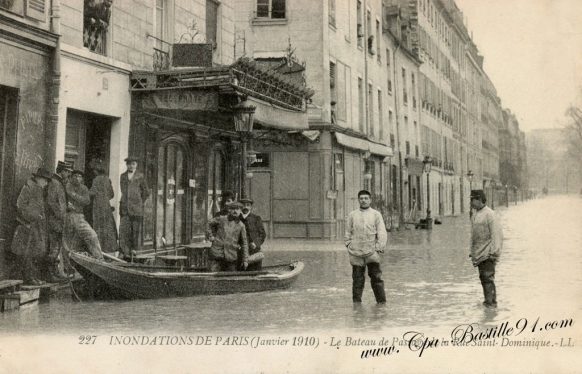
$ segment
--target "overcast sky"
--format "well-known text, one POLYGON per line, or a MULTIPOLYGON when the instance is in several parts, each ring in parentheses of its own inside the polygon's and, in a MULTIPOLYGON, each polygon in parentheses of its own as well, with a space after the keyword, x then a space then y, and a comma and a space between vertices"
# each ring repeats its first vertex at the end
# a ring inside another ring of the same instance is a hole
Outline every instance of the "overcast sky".
POLYGON ((511 109, 516 115, 523 131, 539 128, 562 127, 567 121, 564 112, 571 103, 582 104, 582 0, 455 0, 467 19, 469 32, 473 32, 473 39, 485 60, 484 64, 485 70, 493 82, 504 107, 511 109))

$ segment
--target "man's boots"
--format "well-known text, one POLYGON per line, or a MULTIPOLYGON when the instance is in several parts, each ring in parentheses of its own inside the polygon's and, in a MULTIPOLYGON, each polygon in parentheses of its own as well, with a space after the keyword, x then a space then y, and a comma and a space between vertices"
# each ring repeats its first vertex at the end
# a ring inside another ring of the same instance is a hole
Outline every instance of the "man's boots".
POLYGON ((370 278, 372 290, 373 290, 377 303, 386 303, 386 296, 384 286, 384 282, 382 278, 382 274, 379 263, 368 263, 368 274, 370 278))

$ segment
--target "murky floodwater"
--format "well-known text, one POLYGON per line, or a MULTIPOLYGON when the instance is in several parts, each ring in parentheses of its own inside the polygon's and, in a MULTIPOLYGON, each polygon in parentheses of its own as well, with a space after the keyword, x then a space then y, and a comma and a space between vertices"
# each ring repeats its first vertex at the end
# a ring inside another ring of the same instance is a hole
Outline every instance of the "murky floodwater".
POLYGON ((59 299, 14 313, 0 314, 0 332, 54 333, 80 332, 87 333, 135 332, 150 333, 160 332, 185 334, 199 332, 227 333, 326 332, 337 330, 367 332, 414 326, 427 328, 453 325, 464 322, 494 323, 526 314, 538 314, 543 310, 553 314, 563 313, 564 318, 582 310, 582 199, 575 197, 549 197, 498 210, 505 233, 504 252, 497 270, 498 310, 494 312, 486 311, 481 307, 482 293, 476 270, 468 259, 469 224, 467 215, 447 219, 431 231, 411 230, 389 234, 389 249, 384 256, 383 269, 388 301, 387 306, 376 306, 367 280, 362 307, 355 308, 351 301, 351 270, 345 250, 339 244, 336 250, 270 251, 267 263, 302 259, 307 267, 290 290, 261 293, 154 300, 72 302, 67 298, 59 299))

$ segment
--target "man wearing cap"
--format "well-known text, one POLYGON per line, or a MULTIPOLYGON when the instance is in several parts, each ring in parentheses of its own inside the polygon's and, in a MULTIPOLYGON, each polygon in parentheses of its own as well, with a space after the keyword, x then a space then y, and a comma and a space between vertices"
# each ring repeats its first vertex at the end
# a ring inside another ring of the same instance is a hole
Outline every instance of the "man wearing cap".
POLYGON ((90 197, 88 188, 83 183, 83 172, 79 170, 74 170, 66 186, 67 198, 67 212, 66 231, 64 236, 69 250, 84 249, 95 258, 103 259, 103 257, 99 241, 96 233, 86 220, 84 216, 84 209, 90 202, 90 197))
POLYGON ((48 240, 49 248, 47 256, 48 271, 49 281, 54 282, 62 281, 66 277, 59 268, 58 259, 60 253, 64 268, 69 274, 73 273, 73 270, 68 259, 68 254, 63 250, 63 234, 67 210, 67 197, 65 188, 69 178, 73 170, 70 164, 59 160, 57 165, 56 172, 48 186, 47 191, 48 240))
POLYGON ((221 209, 214 214, 214 217, 223 216, 227 216, 228 214, 228 210, 227 205, 235 201, 235 197, 233 192, 229 191, 225 191, 222 193, 221 200, 221 209))
POLYGON ((345 242, 349 255, 350 264, 352 265, 352 276, 353 280, 352 289, 352 298, 354 303, 361 303, 361 299, 365 283, 365 272, 367 267, 371 285, 377 303, 382 304, 386 303, 386 298, 380 265, 380 257, 378 253, 383 253, 387 240, 387 231, 381 214, 376 210, 371 207, 371 193, 365 189, 358 192, 358 199, 360 208, 351 212, 348 216, 346 227, 345 242))
POLYGON ((219 271, 236 271, 238 258, 240 253, 242 268, 246 269, 248 265, 248 244, 245 226, 240 220, 242 204, 237 202, 233 202, 227 205, 228 215, 215 217, 209 222, 208 239, 212 242, 209 259, 210 265, 210 270, 214 272, 219 271))
POLYGON ((497 307, 496 293, 496 289, 494 281, 495 271, 495 266, 499 258, 501 252, 503 239, 502 229, 497 217, 493 210, 486 206, 486 197, 483 190, 472 190, 470 196, 471 202, 471 206, 475 211, 471 218, 471 246, 470 257, 474 266, 479 268, 479 275, 483 290, 485 300, 482 305, 492 308, 497 307))
POLYGON ((121 189, 120 214, 121 219, 119 232, 120 246, 126 259, 131 259, 131 257, 141 250, 142 240, 141 235, 145 202, 149 196, 149 192, 145 178, 142 173, 137 172, 138 160, 136 157, 129 157, 125 159, 127 171, 122 174, 120 180, 121 189))
POLYGON ((239 201, 243 207, 242 209, 241 220, 244 223, 247 235, 247 239, 249 248, 249 265, 246 270, 252 271, 261 270, 262 268, 262 257, 261 246, 264 242, 266 237, 266 233, 263 225, 262 218, 252 212, 253 204, 253 199, 244 198, 239 201))
POLYGON ((47 220, 45 206, 44 190, 51 179, 52 175, 47 169, 40 167, 25 184, 22 188, 16 202, 17 210, 17 221, 18 225, 14 234, 11 246, 11 252, 16 255, 16 259, 22 279, 26 285, 39 285, 45 283, 37 278, 37 273, 33 261, 37 261, 43 258, 46 253, 46 228, 47 220))

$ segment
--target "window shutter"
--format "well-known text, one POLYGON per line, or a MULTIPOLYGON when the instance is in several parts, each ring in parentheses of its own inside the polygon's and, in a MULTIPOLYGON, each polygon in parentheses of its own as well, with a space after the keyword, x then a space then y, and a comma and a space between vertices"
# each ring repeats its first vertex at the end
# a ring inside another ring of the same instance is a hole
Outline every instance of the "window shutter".
POLYGON ((26 17, 34 19, 42 22, 46 22, 46 0, 26 0, 26 17))

